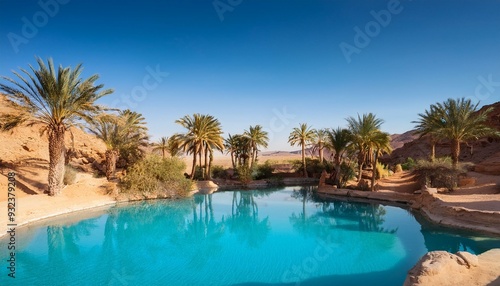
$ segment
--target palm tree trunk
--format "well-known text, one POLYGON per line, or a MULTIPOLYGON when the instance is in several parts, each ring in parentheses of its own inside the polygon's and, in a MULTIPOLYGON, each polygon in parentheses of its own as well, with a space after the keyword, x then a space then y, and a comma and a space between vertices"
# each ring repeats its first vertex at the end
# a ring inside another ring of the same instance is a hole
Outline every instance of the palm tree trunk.
POLYGON ((436 143, 437 142, 433 141, 431 143, 431 150, 430 161, 433 162, 435 161, 435 151, 436 143))
POLYGON ((335 178, 334 176, 333 180, 336 185, 339 179, 340 173, 340 154, 338 154, 337 151, 334 157, 335 165, 335 178))
POLYGON ((193 153, 193 157, 192 168, 190 178, 192 180, 194 179, 196 164, 197 154, 194 150, 193 153))
POLYGON ((302 157, 303 171, 303 175, 306 179, 308 175, 307 174, 306 162, 305 157, 305 142, 302 142, 301 147, 302 145, 302 157))
POLYGON ((162 156, 164 160, 165 157, 165 149, 162 148, 162 156))
POLYGON ((237 168, 236 167, 236 163, 234 153, 235 152, 231 151, 230 156, 231 156, 231 160, 233 169, 237 168))
POLYGON ((204 174, 204 179, 207 179, 209 176, 208 159, 208 154, 209 150, 208 147, 208 143, 205 147, 205 151, 204 156, 205 163, 204 167, 205 165, 204 174))
POLYGON ((362 178, 362 174, 363 166, 365 160, 364 159, 364 155, 361 151, 358 155, 358 165, 359 169, 358 178, 358 183, 360 182, 362 178))
POLYGON ((116 168, 117 154, 118 153, 114 150, 109 149, 105 151, 106 165, 106 176, 107 180, 111 180, 114 176, 116 168))
POLYGON ((323 156, 324 156, 323 152, 323 148, 322 144, 319 144, 319 157, 320 163, 323 163, 323 156))
POLYGON ((453 139, 452 142, 451 146, 452 152, 452 157, 453 167, 457 167, 459 161, 460 147, 460 141, 456 139, 453 139))
POLYGON ((210 151, 209 160, 207 175, 207 179, 210 180, 212 179, 211 174, 211 169, 213 161, 213 151, 210 151))
POLYGON ((65 132, 65 128, 62 124, 53 128, 49 132, 49 163, 48 186, 48 192, 50 196, 59 195, 62 189, 63 185, 63 180, 65 168, 65 163, 66 151, 64 142, 65 132))
POLYGON ((375 181, 377 174, 377 168, 376 168, 378 160, 378 156, 379 150, 377 150, 374 156, 374 164, 372 168, 371 188, 372 193, 374 190, 375 185, 375 181))

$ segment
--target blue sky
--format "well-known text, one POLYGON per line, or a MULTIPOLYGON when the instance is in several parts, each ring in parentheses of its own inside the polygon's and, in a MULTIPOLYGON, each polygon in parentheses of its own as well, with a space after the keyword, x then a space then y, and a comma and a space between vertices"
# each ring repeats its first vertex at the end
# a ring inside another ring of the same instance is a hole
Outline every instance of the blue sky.
POLYGON ((251 125, 261 124, 271 133, 270 150, 296 150, 287 144, 287 138, 292 128, 304 121, 317 129, 345 126, 345 117, 371 112, 384 119, 383 130, 392 133, 400 133, 413 128, 412 121, 431 104, 452 97, 470 97, 481 105, 500 101, 500 1, 357 1, 235 0, 123 1, 65 0, 13 1, 0 0, 0 75, 12 76, 11 70, 35 64, 34 55, 44 58, 52 57, 57 65, 72 66, 83 62, 85 78, 96 72, 105 86, 114 89, 115 93, 102 100, 103 104, 136 110, 146 116, 153 139, 183 131, 173 121, 187 114, 199 113, 210 114, 220 119, 225 133, 240 133, 251 125))

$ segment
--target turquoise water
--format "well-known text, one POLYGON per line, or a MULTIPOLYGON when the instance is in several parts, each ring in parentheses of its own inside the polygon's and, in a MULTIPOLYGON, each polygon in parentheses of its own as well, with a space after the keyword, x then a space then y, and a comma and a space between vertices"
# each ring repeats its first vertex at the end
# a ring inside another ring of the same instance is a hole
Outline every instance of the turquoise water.
POLYGON ((407 272, 425 252, 433 250, 445 250, 453 252, 464 250, 480 253, 500 245, 500 240, 476 235, 437 228, 405 209, 375 204, 324 201, 316 197, 309 186, 258 191, 235 191, 219 192, 178 201, 154 201, 122 205, 109 210, 86 214, 88 219, 81 214, 56 221, 51 220, 42 225, 17 229, 16 279, 8 277, 7 263, 8 255, 6 240, 0 242, 2 267, 0 285, 260 285, 402 285, 407 272))

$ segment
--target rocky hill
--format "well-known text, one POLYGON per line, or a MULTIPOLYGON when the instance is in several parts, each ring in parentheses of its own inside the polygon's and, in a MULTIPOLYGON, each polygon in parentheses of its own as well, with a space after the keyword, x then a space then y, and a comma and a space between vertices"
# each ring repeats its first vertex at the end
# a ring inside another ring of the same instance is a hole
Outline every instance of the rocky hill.
MULTIPOLYGON (((474 142, 465 143, 461 145, 460 160, 471 162, 476 164, 476 171, 487 173, 500 175, 500 138, 490 138, 482 138, 474 142)), ((406 141, 401 147, 397 148, 402 142, 401 138, 410 139, 412 135, 407 132, 405 134, 393 136, 393 146, 396 147, 390 156, 386 156, 381 160, 386 163, 395 164, 405 162, 408 157, 415 159, 421 159, 428 158, 431 146, 427 137, 419 138, 417 137, 413 140, 406 141)), ((488 108, 493 106, 493 111, 488 115, 487 125, 495 128, 500 131, 500 101, 491 105, 487 105, 481 108, 478 112, 482 112, 488 108)), ((449 142, 439 142, 436 147, 436 157, 450 156, 450 146, 449 142)))
MULTIPOLYGON (((49 158, 48 147, 48 140, 46 134, 40 135, 41 125, 34 125, 32 126, 20 126, 8 131, 0 132, 0 166, 27 166, 32 165, 46 170, 49 158)), ((91 172, 96 168, 100 168, 101 164, 104 159, 104 153, 106 149, 105 144, 94 136, 76 128, 72 128, 71 131, 66 133, 66 149, 70 150, 71 156, 70 164, 85 171, 91 172), (70 137, 72 133, 74 140, 70 137)), ((8 105, 4 95, 0 94, 0 114, 11 114, 16 112, 8 105)))

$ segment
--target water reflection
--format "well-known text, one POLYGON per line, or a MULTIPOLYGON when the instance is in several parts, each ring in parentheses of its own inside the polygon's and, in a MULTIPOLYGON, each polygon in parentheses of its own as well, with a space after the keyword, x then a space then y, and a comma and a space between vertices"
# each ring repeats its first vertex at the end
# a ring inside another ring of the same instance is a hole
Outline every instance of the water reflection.
POLYGON ((244 191, 238 192, 233 192, 231 215, 227 222, 231 233, 234 233, 240 242, 242 242, 251 248, 255 248, 265 241, 271 229, 269 221, 269 217, 259 218, 259 208, 254 198, 260 194, 258 192, 250 191, 244 191))
MULTIPOLYGON (((92 274, 84 284, 105 285, 120 285, 120 278, 130 285, 141 284, 147 272, 147 281, 164 281, 166 276, 184 281, 191 275, 195 285, 197 272, 209 276, 220 265, 230 267, 224 260, 234 259, 233 264, 237 264, 243 256, 254 265, 268 263, 263 269, 269 269, 269 276, 276 272, 272 267, 278 267, 276 261, 265 262, 261 256, 279 248, 282 253, 288 249, 295 248, 286 261, 281 261, 281 267, 293 259, 299 263, 315 249, 315 245, 329 244, 332 248, 332 255, 326 263, 331 268, 322 275, 334 269, 337 276, 352 273, 354 268, 360 273, 368 273, 384 262, 400 259, 416 240, 420 244, 409 259, 404 272, 414 264, 423 253, 422 240, 427 250, 446 250, 452 252, 464 250, 480 253, 492 248, 500 247, 500 240, 490 239, 479 239, 468 234, 444 229, 429 223, 420 216, 414 215, 420 226, 410 216, 400 220, 410 226, 399 224, 391 216, 391 209, 378 204, 358 203, 335 200, 327 200, 317 197, 314 187, 302 187, 293 189, 260 191, 239 191, 197 195, 191 198, 177 201, 155 201, 138 203, 112 208, 103 216, 68 225, 54 224, 38 230, 37 235, 27 235, 33 242, 18 241, 24 247, 18 251, 20 275, 23 279, 16 280, 17 285, 53 285, 55 276, 61 285, 71 285, 75 278, 92 274), (260 253, 260 257, 252 257, 253 253, 260 253), (415 234, 419 235, 419 229, 422 236, 415 239, 415 234)), ((242 274, 233 269, 234 282, 242 274)), ((4 285, 3 281, 0 277, 0 285, 4 285)))

